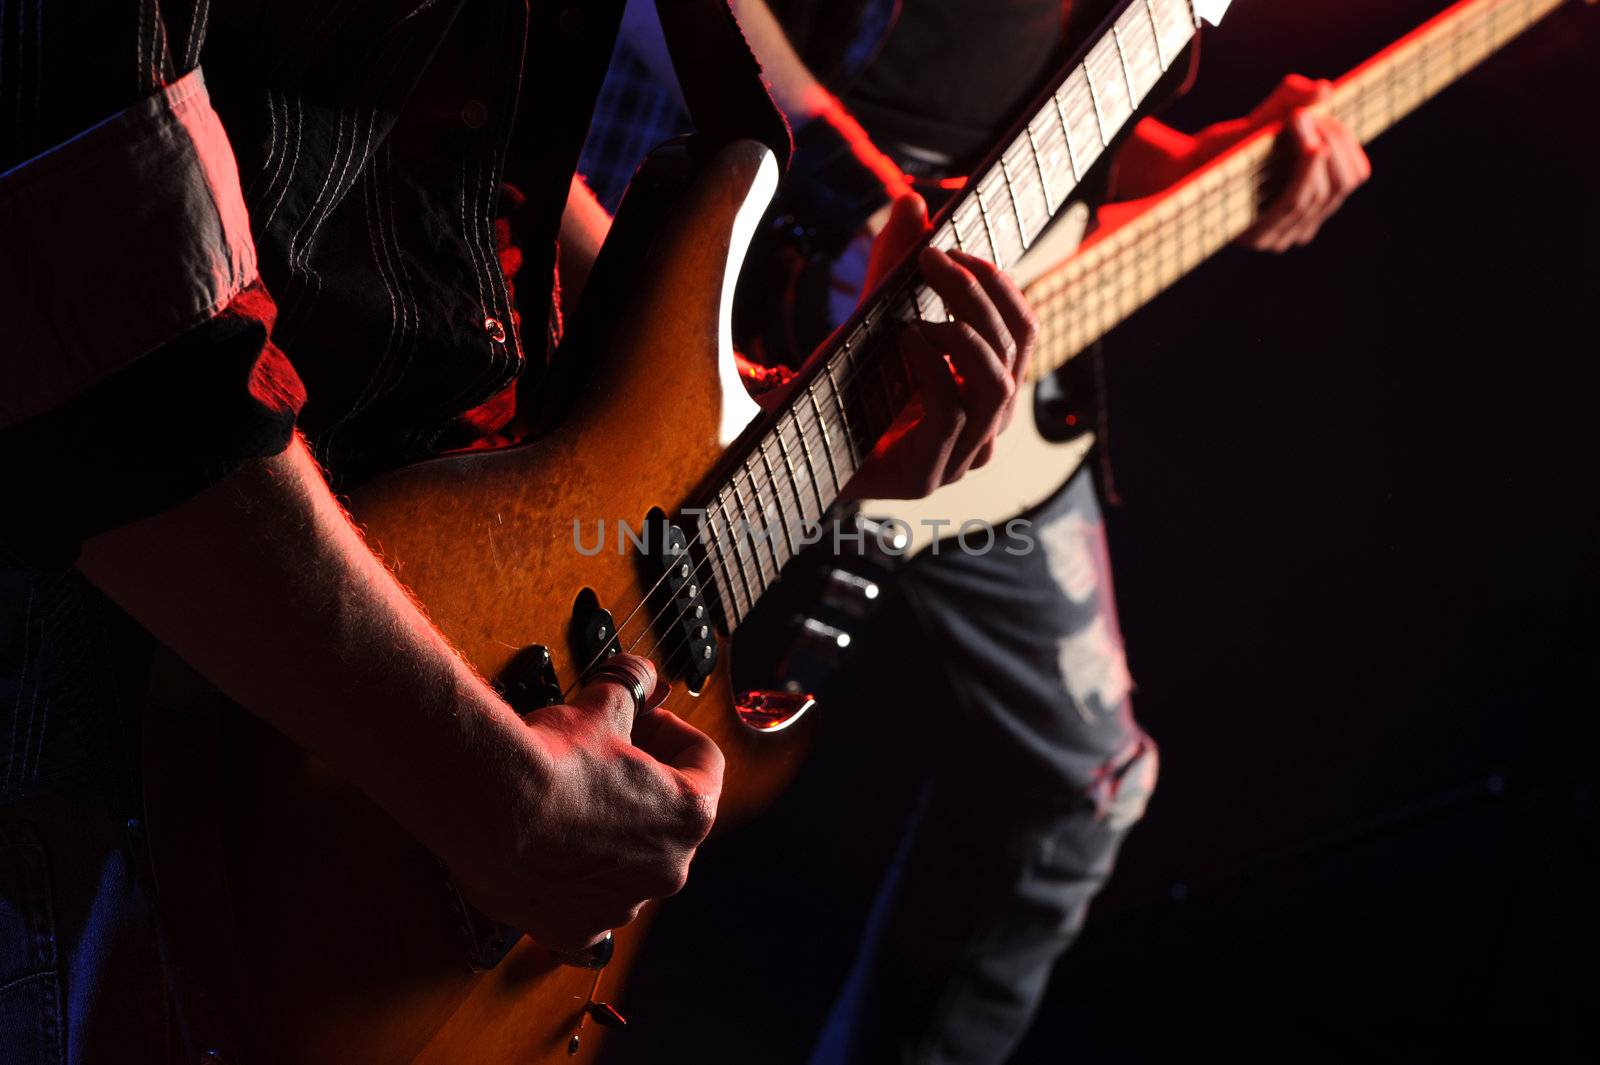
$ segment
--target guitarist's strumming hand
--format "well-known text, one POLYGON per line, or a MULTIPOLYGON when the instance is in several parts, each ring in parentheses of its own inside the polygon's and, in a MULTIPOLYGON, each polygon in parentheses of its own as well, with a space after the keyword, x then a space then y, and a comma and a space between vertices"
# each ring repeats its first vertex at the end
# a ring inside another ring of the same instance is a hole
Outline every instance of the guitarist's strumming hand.
MULTIPOLYGON (((1019 288, 995 266, 975 257, 926 247, 918 255, 917 266, 925 282, 942 298, 954 321, 914 323, 902 332, 901 348, 915 391, 913 399, 844 490, 850 498, 920 498, 989 461, 995 435, 1010 423, 1017 386, 1029 364, 1039 328, 1034 314, 1019 288)), ((864 293, 871 293, 881 279, 924 239, 929 227, 925 203, 913 193, 896 199, 886 224, 874 243, 864 293)))
POLYGON ((557 950, 577 950, 633 920, 645 902, 675 894, 685 882, 692 856, 713 825, 722 783, 724 759, 714 742, 660 706, 669 691, 647 659, 621 654, 606 663, 640 671, 651 693, 635 722, 633 695, 615 681, 594 680, 568 704, 540 709, 529 717, 526 732, 527 761, 539 769, 530 775, 519 764, 509 782, 516 797, 498 834, 505 849, 499 854, 478 850, 449 860, 459 887, 486 913, 557 950))
MULTIPOLYGON (((557 949, 578 949, 632 919, 643 902, 675 893, 715 815, 724 762, 713 742, 659 706, 666 686, 657 687, 634 724, 633 694, 614 681, 591 682, 568 705, 547 707, 523 719, 454 651, 349 522, 303 443, 297 440, 281 455, 249 462, 224 481, 168 511, 86 540, 79 565, 89 578, 215 685, 353 782, 445 863, 468 898, 490 915, 557 949)), ((636 670, 646 692, 656 685, 655 671, 646 660, 621 655, 610 662, 636 670)))

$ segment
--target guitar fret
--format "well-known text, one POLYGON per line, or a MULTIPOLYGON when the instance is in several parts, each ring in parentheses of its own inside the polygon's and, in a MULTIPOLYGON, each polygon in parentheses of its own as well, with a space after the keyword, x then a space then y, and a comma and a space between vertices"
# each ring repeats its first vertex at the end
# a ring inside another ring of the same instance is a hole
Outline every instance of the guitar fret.
MULTIPOLYGON (((769 553, 774 563, 773 580, 775 580, 787 559, 779 559, 777 539, 772 533, 768 520, 766 509, 761 500, 760 486, 750 465, 750 457, 747 455, 742 466, 750 484, 753 498, 753 505, 759 520, 760 538, 767 543, 769 553)), ((757 525, 750 525, 747 534, 753 540, 757 533, 757 525)), ((763 583, 770 585, 765 576, 765 566, 762 566, 763 583)), ((759 548, 757 552, 759 559, 759 548)))
POLYGON ((731 490, 742 514, 743 507, 739 502, 736 486, 723 490, 718 496, 717 501, 722 514, 726 530, 725 535, 732 540, 735 560, 739 563, 739 577, 744 590, 748 608, 740 610, 741 614, 748 613, 748 609, 753 609, 757 597, 751 586, 746 562, 740 553, 742 542, 735 529, 731 514, 727 506, 726 493, 731 490))
MULTIPOLYGON (((817 480, 815 464, 808 438, 804 427, 800 421, 798 412, 794 407, 790 407, 789 412, 791 420, 794 426, 806 465, 808 478, 818 505, 817 517, 819 521, 828 508, 828 502, 823 498, 820 484, 817 480)), ((835 476, 835 493, 838 493, 838 482, 835 476)), ((815 396, 811 395, 812 404, 815 409, 815 396)), ((807 390, 810 395, 809 385, 807 390)))
POLYGON ((1129 6, 1117 24, 1119 44, 1122 48, 1131 95, 1136 108, 1161 81, 1165 71, 1160 44, 1149 18, 1149 9, 1129 6))
POLYGON ((1027 246, 1024 236, 1025 223, 1021 216, 1020 206, 1009 184, 1005 161, 1002 155, 998 165, 994 166, 974 185, 988 209, 987 215, 995 234, 999 256, 995 261, 1003 269, 1010 267, 1025 253, 1027 246), (1010 205, 1010 210, 1006 209, 1006 200, 1010 205))
POLYGON ((1052 97, 1056 112, 1061 126, 1066 147, 1069 164, 1075 184, 1082 183, 1082 173, 1078 164, 1070 133, 1070 124, 1065 112, 1058 90, 1052 97))
POLYGON ((1062 122, 1062 113, 1056 100, 1052 99, 1036 116, 1039 128, 1029 127, 1035 137, 1051 197, 1057 211, 1066 202, 1076 184, 1072 161, 1067 151, 1066 129, 1062 122))
POLYGON ((1126 80, 1118 49, 1113 42, 1117 39, 1114 33, 1106 36, 1092 49, 1084 69, 1097 107, 1097 114, 1101 122, 1102 144, 1107 147, 1114 142, 1118 133, 1132 116, 1137 104, 1130 82, 1126 80))
POLYGON ((1120 25, 1112 24, 1112 35, 1122 72, 1131 108, 1137 109, 1142 93, 1135 88, 1121 37, 1120 25))
MULTIPOLYGON (((874 442, 885 433, 893 423, 896 412, 894 382, 891 377, 887 359, 881 357, 872 360, 874 376, 880 391, 880 404, 881 414, 870 428, 874 442)), ((869 316, 863 323, 863 336, 869 339, 876 326, 876 322, 869 316)))
POLYGON ((965 198, 957 206, 952 218, 959 240, 958 246, 963 250, 968 246, 976 246, 978 236, 983 227, 983 219, 975 202, 969 198, 965 198), (963 228, 967 231, 964 235, 963 228))
POLYGON ((833 446, 826 419, 823 414, 813 387, 808 384, 806 390, 823 442, 824 450, 836 498, 842 491, 842 482, 835 462, 833 446))
POLYGON ((984 233, 990 248, 991 253, 988 258, 990 262, 1003 265, 1003 257, 996 241, 984 200, 981 187, 976 183, 972 186, 975 201, 977 205, 984 233))
POLYGON ((1039 153, 1037 142, 1030 122, 1025 127, 1026 137, 1034 167, 1039 176, 1041 193, 1043 197, 1047 219, 1055 214, 1055 208, 1051 201, 1049 183, 1039 153))
MULTIPOLYGON (((784 440, 782 423, 780 422, 773 431, 789 480, 790 488, 798 509, 797 513, 802 524, 809 520, 804 499, 800 490, 800 479, 797 474, 790 451, 784 440)), ((803 433, 791 407, 789 414, 796 427, 797 435, 803 445, 803 433)), ((813 481, 812 488, 816 489, 813 481)))
POLYGON ((1144 5, 1151 29, 1158 63, 1163 74, 1169 69, 1170 61, 1165 57, 1161 43, 1161 36, 1154 7, 1153 0, 1144 0, 1144 5))
POLYGON ((763 466, 767 472, 768 482, 772 490, 773 504, 777 511, 778 522, 782 527, 790 558, 799 552, 788 519, 788 512, 783 503, 781 487, 764 440, 758 449, 760 454, 763 466))
POLYGON ((1000 170, 1008 197, 1012 206, 1012 213, 1016 222, 1019 241, 1024 251, 1032 244, 1027 235, 1026 226, 1022 217, 1019 203, 1004 154, 1002 154, 999 161, 1000 170))
MULTIPOLYGON (((724 611, 725 628, 730 631, 742 622, 747 613, 746 609, 740 606, 737 597, 737 587, 726 554, 723 543, 716 534, 716 523, 708 507, 701 515, 702 524, 700 534, 704 539, 707 556, 715 560, 716 566, 712 575, 718 591, 718 600, 724 611)), ((717 499, 721 507, 721 492, 717 499)))
POLYGON ((1058 102, 1066 121, 1065 135, 1074 167, 1075 179, 1080 181, 1104 150, 1105 145, 1100 132, 1101 116, 1095 104, 1087 69, 1081 65, 1069 75, 1058 94, 1058 102))
POLYGON ((1179 18, 1173 8, 1183 0, 1151 0, 1152 10, 1157 28, 1155 37, 1168 59, 1168 64, 1176 61, 1195 34, 1195 26, 1192 19, 1179 18))
MULTIPOLYGON (((853 468, 859 468, 860 456, 853 429, 844 404, 831 360, 826 367, 833 393, 833 397, 846 435, 846 444, 851 456, 851 464, 853 468)), ((848 358, 849 348, 847 343, 842 353, 848 358)))
POLYGON ((1088 67, 1086 64, 1083 69, 1095 118, 1096 126, 1102 150, 1110 145, 1106 131, 1106 122, 1101 105, 1100 95, 1096 88, 1088 67))

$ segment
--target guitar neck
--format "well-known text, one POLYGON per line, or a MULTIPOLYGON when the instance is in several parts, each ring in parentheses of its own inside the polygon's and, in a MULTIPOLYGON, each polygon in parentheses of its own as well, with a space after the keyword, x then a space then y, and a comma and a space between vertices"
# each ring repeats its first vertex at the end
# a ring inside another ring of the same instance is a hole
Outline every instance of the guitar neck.
MULTIPOLYGON (((1049 375, 1256 224, 1276 187, 1274 162, 1275 130, 1263 130, 1161 196, 1127 222, 1094 241, 1029 287, 1028 294, 1041 319, 1041 335, 1032 378, 1049 375)), ((1338 81, 1329 108, 1364 143, 1370 142, 1562 4, 1565 0, 1462 0, 1338 81)))
MULTIPOLYGON (((828 343, 797 384, 789 401, 731 448, 724 480, 704 499, 701 538, 728 632, 737 627, 793 555, 802 549, 847 482, 912 399, 912 390, 894 339, 904 323, 919 317, 937 321, 950 317, 940 301, 907 264, 872 295, 828 343)), ((1202 20, 1218 22, 1228 0, 1124 0, 1046 92, 1042 93, 958 196, 935 217, 928 243, 945 251, 963 250, 1009 269, 1046 229, 1172 64, 1182 56, 1202 20)))

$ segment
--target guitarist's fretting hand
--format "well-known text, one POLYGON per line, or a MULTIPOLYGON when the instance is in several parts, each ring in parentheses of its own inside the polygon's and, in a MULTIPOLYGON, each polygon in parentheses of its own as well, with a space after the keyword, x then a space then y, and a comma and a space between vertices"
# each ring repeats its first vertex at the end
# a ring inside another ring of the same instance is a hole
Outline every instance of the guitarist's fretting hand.
POLYGON ((1244 118, 1215 124, 1189 136, 1150 118, 1140 123, 1120 154, 1114 191, 1116 199, 1136 199, 1159 193, 1262 129, 1281 124, 1291 159, 1290 179, 1256 224, 1238 240, 1241 245, 1263 251, 1280 252, 1308 243, 1347 198, 1371 177, 1371 166, 1365 151, 1350 130, 1326 109, 1334 91, 1330 83, 1290 74, 1269 97, 1244 118))
MULTIPOLYGON (((960 253, 948 254, 928 246, 916 259, 923 278, 945 303, 955 321, 913 325, 902 334, 901 347, 916 390, 915 397, 844 490, 850 498, 920 498, 989 460, 995 435, 1009 424, 1017 385, 1028 367, 1039 327, 1032 310, 1016 285, 991 263, 960 253)), ((887 223, 874 244, 864 292, 871 293, 879 280, 921 241, 929 229, 925 203, 913 193, 895 200, 887 223)))
POLYGON ((1281 121, 1292 139, 1294 163, 1290 181, 1256 225, 1240 239, 1240 243, 1258 250, 1279 252, 1308 243, 1351 194, 1371 177, 1371 167, 1366 153, 1351 131, 1323 108, 1333 94, 1328 81, 1314 81, 1292 74, 1245 120, 1247 133, 1281 121))

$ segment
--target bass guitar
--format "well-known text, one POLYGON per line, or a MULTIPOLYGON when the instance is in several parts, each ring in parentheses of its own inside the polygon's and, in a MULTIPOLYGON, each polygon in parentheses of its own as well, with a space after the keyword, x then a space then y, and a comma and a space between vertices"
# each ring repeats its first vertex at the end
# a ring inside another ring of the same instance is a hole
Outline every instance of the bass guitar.
MULTIPOLYGON (((1274 196, 1276 129, 1263 129, 1167 191, 1145 200, 1114 205, 1102 211, 1103 225, 1079 248, 1082 228, 1057 226, 1037 241, 1025 214, 1011 215, 1011 204, 1059 203, 1069 195, 1078 173, 1031 163, 1033 145, 1065 143, 1074 169, 1102 142, 1094 122, 1085 119, 1086 93, 1067 84, 1056 94, 1059 107, 1029 120, 1024 148, 1007 151, 967 185, 972 191, 957 207, 954 217, 968 249, 1005 267, 1025 290, 1042 324, 1031 373, 1017 396, 1018 416, 999 438, 990 463, 920 501, 865 501, 861 510, 885 527, 901 557, 913 556, 974 526, 997 528, 1050 498, 1082 464, 1093 438, 1082 436, 1058 443, 1042 420, 1035 394, 1041 382, 1253 226, 1274 196)), ((1462 0, 1339 80, 1327 108, 1367 144, 1562 5, 1565 0, 1462 0)), ((1115 49, 1099 58, 1100 81, 1089 81, 1094 115, 1114 93, 1115 49)))

